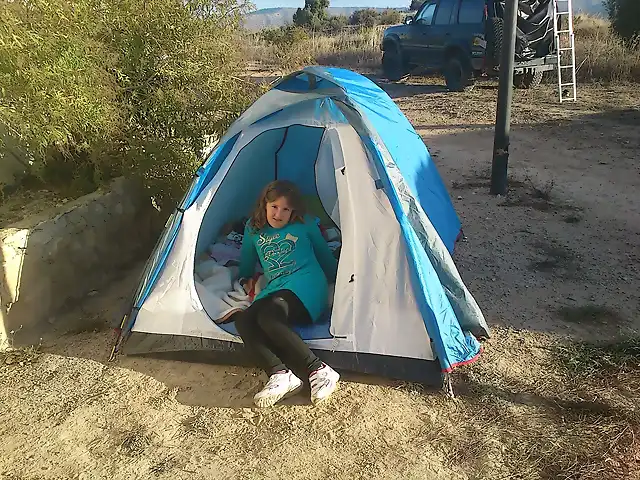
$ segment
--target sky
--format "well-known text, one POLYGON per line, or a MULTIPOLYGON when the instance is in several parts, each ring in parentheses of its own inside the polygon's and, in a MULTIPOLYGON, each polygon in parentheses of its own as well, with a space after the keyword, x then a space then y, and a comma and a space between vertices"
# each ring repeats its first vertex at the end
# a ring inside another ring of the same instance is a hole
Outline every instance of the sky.
MULTIPOLYGON (((397 8, 406 7, 410 4, 410 0, 331 0, 330 5, 333 7, 386 7, 397 8)), ((252 0, 257 9, 281 7, 304 7, 304 0, 252 0)))

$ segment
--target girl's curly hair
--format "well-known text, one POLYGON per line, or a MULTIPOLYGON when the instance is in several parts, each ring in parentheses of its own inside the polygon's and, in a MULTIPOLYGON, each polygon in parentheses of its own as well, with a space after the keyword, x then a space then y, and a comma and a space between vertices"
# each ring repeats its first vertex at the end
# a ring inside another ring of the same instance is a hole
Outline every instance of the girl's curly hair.
POLYGON ((300 192, 294 183, 284 180, 277 180, 268 184, 264 189, 259 198, 256 206, 250 220, 250 226, 255 231, 259 231, 268 225, 266 214, 266 210, 267 204, 273 202, 282 197, 286 198, 287 202, 292 210, 290 223, 297 222, 302 223, 306 212, 304 202, 300 192))

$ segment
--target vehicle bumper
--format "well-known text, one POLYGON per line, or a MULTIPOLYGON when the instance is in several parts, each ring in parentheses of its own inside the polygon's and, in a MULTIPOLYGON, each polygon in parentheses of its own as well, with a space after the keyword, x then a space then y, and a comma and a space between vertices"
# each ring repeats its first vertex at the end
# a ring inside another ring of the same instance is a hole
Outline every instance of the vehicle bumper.
POLYGON ((540 71, 548 71, 554 69, 557 63, 557 55, 546 55, 548 56, 532 59, 534 60, 519 62, 515 62, 514 67, 515 73, 523 73, 525 70, 532 69, 540 71))

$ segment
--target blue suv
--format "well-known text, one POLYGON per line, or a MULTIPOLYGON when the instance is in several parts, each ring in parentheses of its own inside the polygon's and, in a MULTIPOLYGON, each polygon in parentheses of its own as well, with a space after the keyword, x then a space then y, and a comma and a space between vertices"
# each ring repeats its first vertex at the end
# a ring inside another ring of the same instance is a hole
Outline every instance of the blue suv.
MULTIPOLYGON (((495 76, 499 73, 502 47, 504 6, 504 0, 425 0, 414 16, 406 17, 403 25, 393 26, 385 29, 381 46, 383 52, 382 65, 385 76, 392 81, 400 80, 418 68, 443 73, 449 90, 462 91, 473 86, 475 78, 482 76, 495 76)), ((519 0, 519 7, 514 74, 514 83, 520 88, 533 88, 540 84, 544 71, 554 70, 556 62, 553 22, 553 0, 519 0)))

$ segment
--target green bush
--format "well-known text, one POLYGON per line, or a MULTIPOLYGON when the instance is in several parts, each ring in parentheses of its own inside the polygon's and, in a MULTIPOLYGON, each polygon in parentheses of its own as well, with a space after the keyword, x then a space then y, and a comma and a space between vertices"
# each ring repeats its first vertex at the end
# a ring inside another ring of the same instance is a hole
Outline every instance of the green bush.
POLYGON ((390 9, 386 9, 380 14, 379 19, 379 25, 392 25, 401 24, 405 18, 405 14, 397 10, 390 9))
POLYGON ((261 33, 263 40, 277 48, 284 50, 291 48, 298 44, 308 40, 309 36, 304 29, 294 26, 284 26, 286 27, 275 28, 263 30, 261 33))
POLYGON ((352 25, 358 25, 366 27, 374 27, 377 23, 378 18, 378 14, 376 10, 369 8, 365 9, 357 10, 352 13, 349 19, 349 23, 352 25))
POLYGON ((270 60, 275 61, 282 66, 288 68, 293 67, 301 63, 311 63, 311 57, 308 45, 310 37, 306 30, 300 27, 292 25, 263 30, 260 35, 263 41, 267 43, 271 48, 269 52, 270 60))
POLYGON ((325 25, 325 32, 332 35, 335 35, 339 33, 349 24, 349 20, 347 16, 343 15, 336 16, 331 16, 326 20, 325 25))
POLYGON ((368 8, 354 11, 349 20, 350 25, 357 25, 371 28, 377 25, 390 25, 402 23, 404 17, 402 13, 396 10, 388 9, 381 12, 376 11, 375 9, 368 8))
POLYGON ((234 0, 211 1, 141 0, 2 0, 0 6, 0 123, 12 138, 28 151, 33 161, 31 173, 54 188, 80 193, 93 189, 116 175, 137 175, 144 179, 159 203, 175 199, 188 183, 209 136, 221 133, 252 99, 253 89, 237 76, 239 43, 236 34, 243 7, 234 0))

